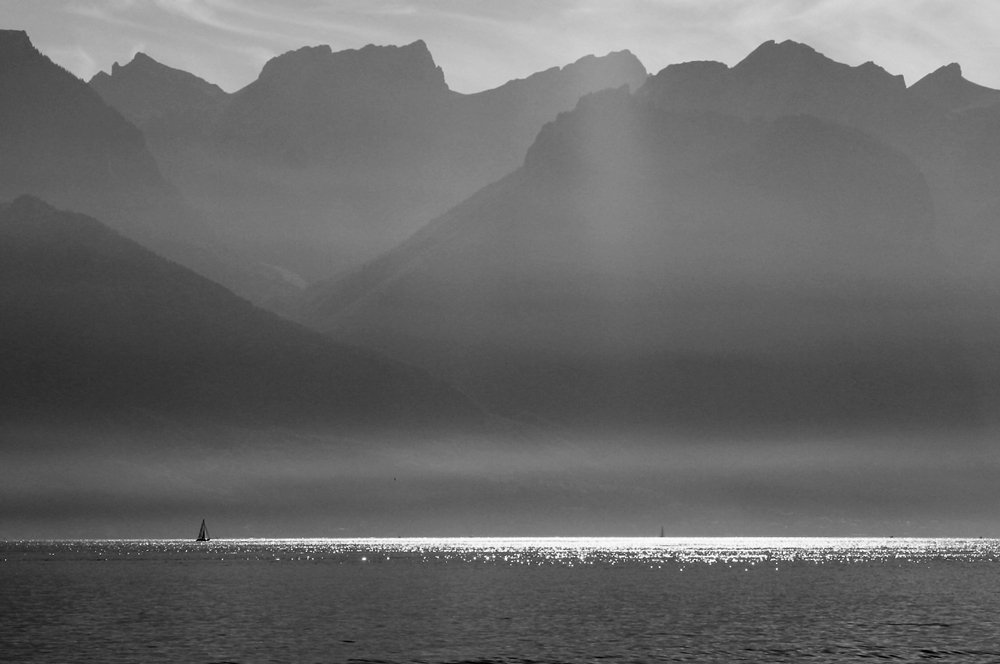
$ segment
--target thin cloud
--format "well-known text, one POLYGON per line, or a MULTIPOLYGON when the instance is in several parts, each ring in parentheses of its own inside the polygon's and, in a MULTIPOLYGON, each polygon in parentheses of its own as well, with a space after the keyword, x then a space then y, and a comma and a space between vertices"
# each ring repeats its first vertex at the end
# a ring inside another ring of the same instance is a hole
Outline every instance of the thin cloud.
POLYGON ((68 14, 91 19, 118 26, 125 27, 139 31, 142 30, 148 30, 149 26, 143 23, 125 18, 98 6, 76 3, 65 6, 64 11, 68 14))
MULTIPOLYGON (((331 20, 320 17, 324 7, 317 7, 313 4, 299 9, 284 4, 280 10, 274 10, 270 4, 261 6, 248 3, 240 3, 229 0, 206 0, 212 7, 225 15, 229 21, 224 21, 217 15, 210 19, 231 26, 236 22, 270 27, 265 35, 276 43, 289 44, 289 48, 297 48, 309 41, 330 43, 331 39, 350 39, 366 43, 394 38, 392 32, 381 28, 376 24, 365 18, 361 12, 338 12, 334 14, 342 20, 331 20)), ((209 20, 207 16, 202 16, 202 20, 209 20)))
MULTIPOLYGON (((247 37, 279 40, 285 37, 283 33, 238 23, 221 17, 217 10, 227 8, 226 4, 207 0, 155 0, 156 6, 165 12, 173 14, 205 27, 247 37)), ((229 12, 230 17, 234 12, 229 12)))
POLYGON ((415 15, 420 11, 417 7, 411 4, 406 4, 404 5, 398 5, 380 6, 368 12, 369 14, 377 16, 411 16, 415 15))

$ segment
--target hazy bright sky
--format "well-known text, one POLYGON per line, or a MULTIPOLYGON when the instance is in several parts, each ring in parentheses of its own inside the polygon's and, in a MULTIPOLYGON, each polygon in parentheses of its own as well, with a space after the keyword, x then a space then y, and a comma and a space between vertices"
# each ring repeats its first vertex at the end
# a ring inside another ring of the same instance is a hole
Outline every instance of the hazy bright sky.
POLYGON ((562 66, 585 55, 629 49, 654 73, 671 63, 710 58, 733 65, 763 41, 791 39, 807 43, 833 59, 855 65, 872 60, 911 83, 942 65, 959 61, 968 80, 1000 89, 1000 1, 983 0, 280 0, 0 0, 0 27, 26 30, 40 51, 85 80, 116 62, 126 64, 138 50, 165 64, 192 72, 232 92, 254 80, 265 62, 275 55, 306 45, 329 44, 335 51, 369 44, 404 44, 423 38, 453 90, 475 93, 553 66, 562 66))

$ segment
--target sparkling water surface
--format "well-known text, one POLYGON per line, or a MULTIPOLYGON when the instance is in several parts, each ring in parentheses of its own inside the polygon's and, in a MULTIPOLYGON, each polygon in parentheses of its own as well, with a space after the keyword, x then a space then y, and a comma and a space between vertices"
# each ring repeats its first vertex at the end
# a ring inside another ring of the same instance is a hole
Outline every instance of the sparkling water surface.
POLYGON ((450 539, 377 539, 215 540, 207 543, 173 540, 8 541, 0 544, 0 662, 641 662, 672 661, 735 662, 834 662, 870 659, 1000 662, 1000 540, 766 538, 606 538, 450 539))

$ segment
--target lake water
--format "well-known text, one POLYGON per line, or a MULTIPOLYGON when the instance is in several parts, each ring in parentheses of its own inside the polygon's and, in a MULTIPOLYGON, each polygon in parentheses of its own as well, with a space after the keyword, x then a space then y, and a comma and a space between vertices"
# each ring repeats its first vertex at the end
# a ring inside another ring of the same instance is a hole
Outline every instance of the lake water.
POLYGON ((201 545, 180 540, 0 542, 0 662, 232 662, 237 663, 298 662, 836 662, 870 659, 1000 662, 1000 540, 827 539, 556 539, 217 540, 201 545))

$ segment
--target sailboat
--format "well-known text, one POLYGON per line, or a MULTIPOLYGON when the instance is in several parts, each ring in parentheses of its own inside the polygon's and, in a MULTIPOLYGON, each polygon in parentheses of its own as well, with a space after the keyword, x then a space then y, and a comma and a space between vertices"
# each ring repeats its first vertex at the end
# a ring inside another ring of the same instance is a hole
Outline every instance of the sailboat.
POLYGON ((205 542, 210 541, 210 537, 206 525, 205 521, 203 518, 201 525, 196 541, 201 542, 205 542))

